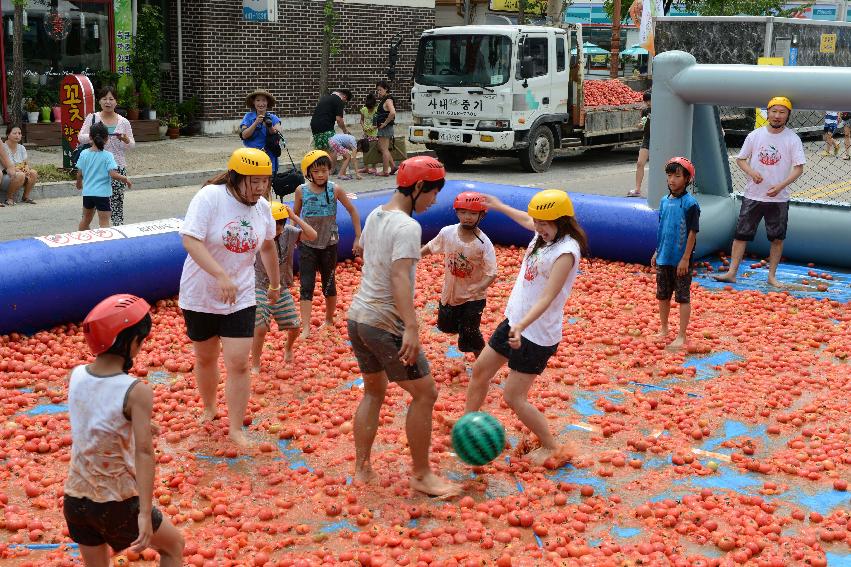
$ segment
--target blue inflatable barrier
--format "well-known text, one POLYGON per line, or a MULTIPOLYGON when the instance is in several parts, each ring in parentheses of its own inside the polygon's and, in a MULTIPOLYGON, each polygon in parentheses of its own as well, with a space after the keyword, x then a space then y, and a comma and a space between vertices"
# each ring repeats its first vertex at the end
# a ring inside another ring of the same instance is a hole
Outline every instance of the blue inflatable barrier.
MULTIPOLYGON (((71 321, 80 321, 91 308, 105 297, 118 292, 132 293, 152 301, 175 296, 178 292, 180 275, 186 254, 178 234, 179 219, 165 219, 159 221, 0 243, 0 257, 7 269, 0 283, 0 334, 15 332, 30 333, 71 321)), ((588 233, 592 254, 599 258, 647 263, 655 247, 658 214, 641 200, 578 194, 572 196, 578 218, 588 233)), ((495 184, 448 181, 433 207, 415 217, 422 225, 424 242, 433 237, 442 227, 458 222, 451 205, 460 191, 477 191, 494 195, 514 207, 524 210, 537 189, 495 184)), ((502 215, 493 213, 485 217, 481 227, 496 244, 526 246, 533 236, 502 215)), ((354 232, 348 215, 341 206, 338 212, 341 239, 339 248, 341 260, 350 257, 354 232)), ((370 194, 353 201, 363 220, 376 207, 385 202, 393 191, 389 190, 370 194)))

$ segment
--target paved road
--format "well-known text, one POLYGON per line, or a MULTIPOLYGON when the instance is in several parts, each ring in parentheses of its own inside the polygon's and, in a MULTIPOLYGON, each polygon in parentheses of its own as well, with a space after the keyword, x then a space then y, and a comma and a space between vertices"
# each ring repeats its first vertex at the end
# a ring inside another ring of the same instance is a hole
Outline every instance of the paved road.
MULTIPOLYGON (((556 159, 551 169, 543 174, 532 174, 522 171, 517 160, 509 158, 486 159, 467 164, 459 171, 449 173, 450 179, 469 179, 542 188, 556 188, 576 192, 610 195, 623 195, 633 186, 636 151, 619 151, 589 153, 556 159)), ((81 200, 78 196, 43 200, 36 205, 19 204, 13 207, 0 209, 0 240, 9 240, 76 230, 80 214, 81 200)), ((184 215, 189 202, 199 186, 184 186, 159 189, 128 191, 125 198, 125 222, 130 223, 184 215)), ((344 182, 344 189, 358 194, 393 187, 390 179, 366 175, 364 180, 344 182)))

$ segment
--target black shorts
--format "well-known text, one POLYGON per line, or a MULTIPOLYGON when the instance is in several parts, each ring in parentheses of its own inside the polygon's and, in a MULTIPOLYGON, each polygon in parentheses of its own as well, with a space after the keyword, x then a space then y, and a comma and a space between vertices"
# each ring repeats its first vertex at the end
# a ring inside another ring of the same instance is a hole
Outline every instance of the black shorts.
POLYGON ((362 374, 373 374, 384 370, 389 381, 396 382, 420 379, 430 374, 430 368, 421 348, 415 364, 409 366, 403 364, 398 354, 402 344, 402 337, 381 329, 349 319, 347 325, 350 342, 360 370, 362 374))
POLYGON ((96 209, 102 212, 111 212, 110 198, 108 197, 87 196, 83 196, 83 209, 96 209))
MULTIPOLYGON (((63 512, 71 540, 80 545, 96 547, 106 543, 116 552, 126 549, 138 536, 139 497, 133 497, 126 500, 101 503, 84 498, 79 498, 65 495, 63 499, 63 512)), ((151 513, 152 525, 154 532, 158 531, 163 519, 161 512, 154 506, 151 513)))
POLYGON ((686 304, 690 303, 690 288, 692 281, 691 266, 685 276, 678 276, 676 266, 656 266, 656 277, 657 289, 656 298, 659 300, 670 300, 673 295, 677 303, 682 304, 686 304))
POLYGON ((551 346, 541 346, 521 336, 521 346, 517 349, 510 348, 508 342, 510 326, 507 318, 495 330, 488 342, 489 346, 500 355, 508 359, 508 367, 512 370, 527 374, 539 375, 543 372, 549 359, 558 350, 558 344, 551 346))
POLYGON ((237 338, 250 338, 254 336, 256 306, 251 306, 226 315, 184 310, 183 314, 188 336, 193 342, 202 342, 214 337, 237 338))
POLYGON ((465 302, 456 306, 439 304, 437 326, 441 332, 452 334, 458 334, 458 350, 462 352, 471 352, 478 353, 484 348, 485 344, 480 328, 482 314, 486 304, 486 299, 465 302))
POLYGON ((322 249, 318 248, 313 248, 300 242, 299 252, 300 301, 312 301, 314 290, 317 270, 319 271, 322 283, 322 293, 324 297, 331 297, 337 295, 335 280, 335 273, 337 261, 337 243, 322 249))
POLYGON ((644 136, 642 139, 640 148, 649 150, 649 136, 644 136))
POLYGON ((785 240, 787 231, 789 202, 764 202, 743 198, 741 208, 736 227, 734 238, 741 241, 753 241, 761 219, 765 219, 766 234, 768 241, 785 240))

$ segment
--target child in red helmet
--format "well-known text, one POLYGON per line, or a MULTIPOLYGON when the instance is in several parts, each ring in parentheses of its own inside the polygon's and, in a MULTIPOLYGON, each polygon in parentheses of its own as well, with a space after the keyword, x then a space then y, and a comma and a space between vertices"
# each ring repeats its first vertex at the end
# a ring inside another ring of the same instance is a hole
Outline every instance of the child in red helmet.
POLYGON ((440 162, 428 156, 418 156, 402 162, 397 174, 397 190, 387 203, 374 209, 367 218, 361 236, 364 260, 361 283, 348 312, 348 335, 363 378, 364 395, 354 417, 355 463, 355 481, 367 483, 374 482, 378 476, 371 466, 371 451, 377 430, 379 417, 389 380, 396 383, 412 396, 406 419, 406 436, 413 464, 409 485, 415 490, 434 496, 446 496, 457 492, 457 487, 436 475, 432 470, 429 458, 432 427, 432 414, 437 395, 437 390, 419 340, 419 327, 414 304, 415 270, 421 251, 421 226, 411 217, 416 212, 423 212, 433 204, 444 183, 445 171, 440 162))
POLYGON ((181 566, 184 541, 182 534, 151 504, 155 471, 152 437, 152 390, 148 385, 128 375, 134 359, 151 329, 150 306, 141 298, 121 293, 105 299, 90 312, 83 323, 84 337, 96 358, 91 364, 77 366, 70 373, 68 399, 72 444, 69 472, 64 488, 63 512, 71 539, 78 544, 84 563, 89 566, 110 564, 110 547, 116 553, 130 546, 135 553, 151 547, 160 552, 160 566, 181 566))
POLYGON ((440 300, 437 326, 443 333, 458 334, 458 350, 462 352, 472 352, 477 358, 485 344, 480 328, 482 314, 486 304, 487 289, 497 277, 497 262, 493 244, 478 226, 487 211, 483 196, 475 192, 461 192, 456 198, 453 205, 460 223, 442 228, 438 235, 421 249, 422 256, 443 253, 445 260, 445 278, 440 300))
POLYGON ((691 263, 699 227, 700 207, 697 201, 687 190, 687 186, 694 181, 695 169, 691 162, 685 157, 673 157, 666 163, 665 170, 668 181, 669 195, 662 199, 659 210, 660 220, 657 239, 657 248, 651 259, 651 266, 655 268, 657 273, 657 297, 661 322, 659 338, 666 341, 668 334, 668 321, 672 295, 679 305, 679 332, 677 337, 668 347, 677 350, 686 344, 686 334, 691 312, 690 300, 691 270, 691 263))

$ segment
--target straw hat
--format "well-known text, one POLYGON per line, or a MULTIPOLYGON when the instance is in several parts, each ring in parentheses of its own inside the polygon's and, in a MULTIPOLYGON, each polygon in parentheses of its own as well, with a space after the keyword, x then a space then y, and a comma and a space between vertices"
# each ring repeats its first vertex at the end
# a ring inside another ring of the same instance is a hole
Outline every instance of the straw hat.
POLYGON ((275 97, 269 92, 263 89, 257 89, 247 95, 246 100, 246 106, 250 109, 254 110, 254 98, 261 95, 267 98, 268 102, 268 110, 274 107, 276 103, 275 97))

